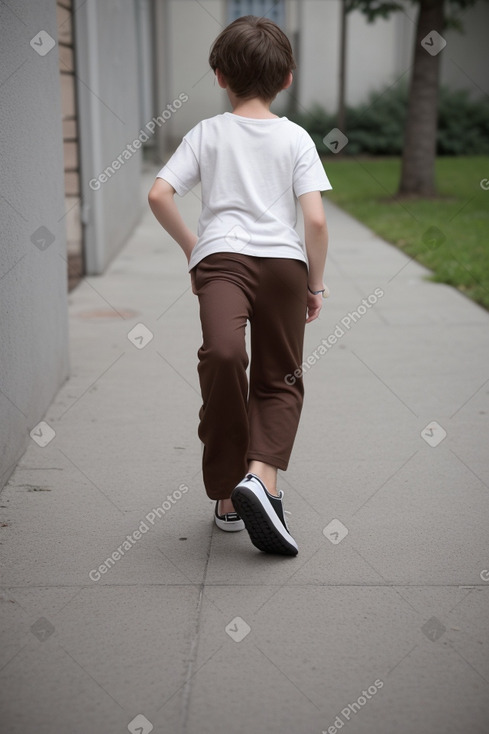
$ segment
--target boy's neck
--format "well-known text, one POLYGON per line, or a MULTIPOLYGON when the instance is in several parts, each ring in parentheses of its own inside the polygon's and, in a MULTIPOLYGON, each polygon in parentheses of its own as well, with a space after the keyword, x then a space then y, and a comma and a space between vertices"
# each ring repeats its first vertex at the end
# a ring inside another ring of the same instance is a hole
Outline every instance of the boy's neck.
POLYGON ((258 119, 273 119, 279 117, 270 111, 270 106, 271 102, 267 102, 259 98, 254 98, 245 100, 241 100, 234 95, 229 94, 230 101, 232 106, 232 113, 239 116, 258 119))

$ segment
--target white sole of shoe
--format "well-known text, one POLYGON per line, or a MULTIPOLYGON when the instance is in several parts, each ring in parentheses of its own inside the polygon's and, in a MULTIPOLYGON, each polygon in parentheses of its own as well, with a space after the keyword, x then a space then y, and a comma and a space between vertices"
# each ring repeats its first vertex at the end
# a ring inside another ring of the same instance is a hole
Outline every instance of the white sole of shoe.
POLYGON ((237 532, 241 531, 245 529, 245 524, 242 519, 235 521, 230 522, 221 520, 219 517, 215 516, 215 523, 217 527, 226 532, 237 532))
POLYGON ((245 529, 245 525, 242 519, 232 520, 227 520, 223 519, 223 516, 218 515, 220 501, 217 501, 215 506, 214 513, 214 517, 215 523, 217 527, 226 532, 237 532, 241 531, 245 529))
POLYGON ((253 545, 263 552, 295 556, 298 552, 297 543, 284 526, 271 504, 263 487, 256 482, 251 482, 244 484, 238 484, 233 491, 231 497, 234 507, 244 522, 253 545))

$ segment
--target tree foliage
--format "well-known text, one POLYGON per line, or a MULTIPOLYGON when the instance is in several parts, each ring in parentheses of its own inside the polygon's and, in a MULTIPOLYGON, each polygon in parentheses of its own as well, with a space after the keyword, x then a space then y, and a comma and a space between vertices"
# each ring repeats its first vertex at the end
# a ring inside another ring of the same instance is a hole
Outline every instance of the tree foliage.
POLYGON ((349 13, 355 10, 359 10, 365 14, 369 22, 374 22, 378 17, 388 18, 391 12, 403 10, 403 6, 400 2, 383 0, 346 0, 346 12, 349 13))
MULTIPOLYGON (((378 18, 382 18, 387 19, 392 12, 403 11, 406 5, 398 0, 345 0, 347 13, 357 10, 361 11, 366 17, 369 22, 373 22, 378 18)), ((479 0, 445 0, 445 28, 454 28, 462 32, 463 28, 460 17, 460 13, 474 6, 479 0)), ((410 0, 411 4, 416 5, 420 5, 420 0, 410 0)))
MULTIPOLYGON (((439 91, 440 63, 438 53, 427 53, 426 44, 433 45, 434 39, 433 33, 441 34, 447 27, 463 30, 459 14, 474 6, 478 0, 410 0, 418 9, 416 25, 414 54, 404 135, 401 174, 398 193, 401 197, 414 195, 431 196, 436 193, 434 170, 437 144, 437 111, 439 91)), ((405 11, 405 4, 397 0, 343 0, 343 11, 347 13, 358 10, 364 14, 370 23, 380 17, 388 18, 392 12, 405 11)))

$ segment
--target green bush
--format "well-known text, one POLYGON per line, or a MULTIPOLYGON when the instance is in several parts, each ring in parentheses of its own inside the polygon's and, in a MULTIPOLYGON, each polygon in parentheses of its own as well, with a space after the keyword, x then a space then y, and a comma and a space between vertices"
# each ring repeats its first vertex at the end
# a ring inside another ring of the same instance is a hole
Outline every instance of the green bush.
POLYGON ((471 100, 467 91, 452 91, 442 87, 439 99, 439 112, 437 152, 442 155, 480 155, 489 153, 489 102, 485 100, 471 100))
MULTIPOLYGON (((345 154, 398 155, 402 153, 408 94, 407 84, 400 84, 392 89, 388 88, 380 92, 371 93, 367 101, 356 107, 346 107, 346 133, 350 141, 344 150, 345 154)), ((439 103, 437 155, 480 155, 489 153, 489 103, 486 99, 472 100, 466 90, 453 91, 445 87, 440 88, 439 103)), ((288 117, 302 126, 309 132, 320 152, 326 154, 328 150, 323 142, 323 138, 332 128, 336 127, 336 115, 328 112, 319 105, 315 105, 310 110, 303 113, 289 113, 288 117)))

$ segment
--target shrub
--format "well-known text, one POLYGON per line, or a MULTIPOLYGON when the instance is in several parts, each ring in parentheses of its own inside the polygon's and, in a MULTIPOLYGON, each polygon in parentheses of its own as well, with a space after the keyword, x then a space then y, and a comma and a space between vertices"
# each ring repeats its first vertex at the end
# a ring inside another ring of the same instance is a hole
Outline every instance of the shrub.
MULTIPOLYGON (((398 155, 402 153, 408 94, 407 83, 381 91, 371 93, 366 102, 355 107, 346 107, 346 133, 350 141, 344 150, 345 154, 398 155)), ((437 155, 469 155, 489 153, 489 102, 485 99, 472 100, 466 90, 451 90, 446 87, 441 87, 439 96, 438 115, 437 155)), ((323 142, 323 138, 332 128, 336 127, 336 115, 328 112, 317 103, 310 110, 303 113, 289 113, 289 118, 301 125, 310 133, 320 153, 326 153, 327 149, 323 142)))
POLYGON ((446 88, 440 89, 437 152, 441 155, 479 155, 489 153, 489 104, 487 100, 470 100, 467 90, 452 91, 446 88))

